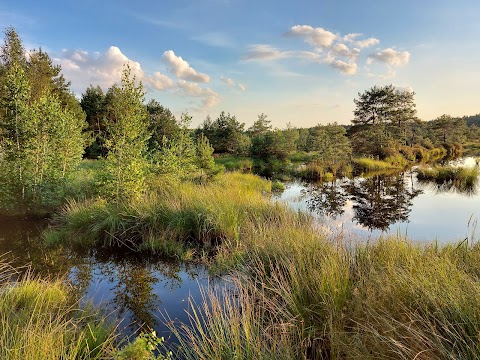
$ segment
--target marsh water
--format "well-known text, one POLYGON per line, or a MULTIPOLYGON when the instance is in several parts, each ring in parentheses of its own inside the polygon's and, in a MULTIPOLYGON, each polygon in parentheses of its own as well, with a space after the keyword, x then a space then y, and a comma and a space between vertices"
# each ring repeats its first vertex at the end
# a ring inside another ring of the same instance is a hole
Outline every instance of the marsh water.
MULTIPOLYGON (((480 181, 470 187, 452 183, 437 183, 430 181, 418 181, 414 168, 402 171, 389 173, 370 173, 350 179, 346 178, 320 183, 310 183, 297 181, 289 183, 279 198, 295 210, 307 211, 315 217, 322 230, 333 236, 339 236, 343 238, 368 239, 390 234, 402 236, 416 241, 445 243, 462 241, 467 238, 470 242, 479 240, 480 230, 476 232, 476 226, 480 216, 480 181)), ((449 165, 473 167, 478 166, 475 158, 470 157, 450 162, 449 165)))
MULTIPOLYGON (((211 284, 222 286, 225 280, 209 278, 207 269, 200 265, 189 265, 155 257, 128 255, 113 251, 60 248, 50 249, 44 247, 39 236, 48 223, 47 219, 27 219, 7 217, 0 219, 0 255, 10 260, 14 266, 30 265, 33 272, 42 276, 64 276, 84 298, 83 302, 92 302, 101 308, 108 317, 121 320, 120 329, 125 336, 134 333, 143 328, 155 329, 159 335, 169 338, 169 332, 165 322, 171 320, 188 321, 189 296, 201 303, 201 287, 211 284)), ((470 242, 478 240, 480 231, 475 234, 475 227, 480 215, 480 184, 468 189, 452 185, 417 181, 414 169, 387 174, 369 174, 351 179, 347 178, 325 183, 313 183, 291 182, 277 200, 284 201, 292 208, 310 212, 317 219, 320 229, 338 238, 360 237, 369 239, 387 233, 400 234, 419 241, 457 242, 468 238, 470 242)), ((457 163, 475 167, 475 159, 469 158, 457 163)))
POLYGON ((91 303, 99 306, 106 317, 116 323, 120 321, 119 330, 124 335, 130 335, 146 329, 155 329, 158 336, 163 336, 169 341, 170 332, 165 323, 174 320, 188 322, 187 312, 190 297, 200 302, 202 298, 200 288, 211 284, 219 284, 222 280, 210 278, 205 267, 198 265, 190 265, 156 257, 148 257, 103 250, 89 250, 60 248, 49 249, 42 245, 41 232, 48 224, 48 219, 26 219, 3 216, 0 220, 0 255, 16 267, 29 266, 35 276, 65 278, 82 296, 84 305, 91 303))

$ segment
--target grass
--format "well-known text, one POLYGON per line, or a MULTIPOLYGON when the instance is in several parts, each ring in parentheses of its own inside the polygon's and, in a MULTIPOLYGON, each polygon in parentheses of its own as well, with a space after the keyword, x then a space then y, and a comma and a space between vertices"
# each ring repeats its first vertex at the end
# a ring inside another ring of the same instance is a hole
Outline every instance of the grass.
POLYGON ((426 182, 433 182, 438 185, 440 190, 449 190, 454 189, 461 192, 473 192, 478 182, 479 172, 479 166, 471 167, 438 166, 429 168, 417 168, 416 171, 418 180, 426 182))
POLYGON ((81 307, 77 296, 65 282, 60 280, 48 280, 34 277, 29 273, 22 275, 0 257, 0 360, 94 360, 106 359, 117 360, 158 360, 171 359, 170 355, 154 354, 163 343, 163 339, 156 337, 155 332, 139 334, 135 339, 120 339, 116 333, 116 327, 106 322, 98 310, 91 306, 81 307))
POLYGON ((384 160, 377 160, 369 158, 357 158, 353 159, 353 163, 356 168, 362 171, 380 171, 394 169, 403 169, 407 164, 408 166, 408 161, 401 155, 398 155, 389 157, 384 160))
POLYGON ((180 355, 186 359, 385 359, 471 359, 480 357, 480 343, 478 337, 480 326, 480 248, 478 244, 469 245, 464 243, 440 247, 435 245, 423 246, 402 239, 386 238, 370 244, 356 244, 349 248, 339 247, 303 229, 295 241, 280 234, 270 245, 279 244, 274 251, 255 250, 242 271, 233 276, 235 294, 206 292, 202 304, 192 303, 190 324, 172 324, 181 344, 180 355))
POLYGON ((170 185, 159 180, 151 187, 155 190, 139 203, 115 206, 100 199, 70 203, 57 218, 57 229, 46 236, 61 241, 67 240, 84 245, 126 246, 136 250, 167 252, 184 259, 200 254, 214 255, 216 261, 212 266, 218 271, 228 271, 233 282, 222 292, 205 290, 201 303, 191 303, 189 324, 169 323, 181 346, 172 349, 178 358, 187 359, 434 359, 480 358, 480 245, 471 239, 454 245, 420 245, 401 238, 382 238, 374 242, 345 244, 343 238, 330 239, 322 233, 309 216, 288 210, 264 197, 271 189, 271 183, 250 174, 227 173, 208 184, 185 183, 170 185))
POLYGON ((49 243, 56 243, 66 240, 88 246, 98 245, 105 246, 122 246, 137 250, 147 250, 188 260, 196 254, 207 253, 217 250, 219 244, 233 251, 243 249, 242 238, 247 224, 253 221, 265 221, 282 215, 287 211, 269 201, 263 194, 271 192, 271 182, 250 174, 228 173, 220 176, 213 182, 206 184, 183 183, 173 185, 164 183, 160 180, 151 186, 153 190, 139 202, 120 205, 112 204, 101 198, 97 198, 85 201, 70 201, 56 217, 54 228, 44 234, 49 243))
POLYGON ((235 171, 250 172, 254 165, 252 158, 238 156, 234 155, 222 155, 215 157, 215 163, 218 165, 223 165, 227 171, 235 171))
POLYGON ((79 310, 78 303, 73 300, 73 295, 68 287, 59 280, 51 281, 41 280, 28 275, 23 277, 18 281, 10 280, 14 270, 7 264, 0 259, 0 276, 2 280, 0 286, 0 348, 0 358, 5 360, 32 359, 100 359, 114 349, 115 336, 113 327, 106 325, 96 313, 88 310, 79 310))

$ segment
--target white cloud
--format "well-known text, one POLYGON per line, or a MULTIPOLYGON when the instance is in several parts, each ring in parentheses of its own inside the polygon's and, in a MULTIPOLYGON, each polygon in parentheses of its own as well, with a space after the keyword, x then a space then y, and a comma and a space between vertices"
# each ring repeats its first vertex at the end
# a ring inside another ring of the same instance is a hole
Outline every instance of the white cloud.
MULTIPOLYGON (((290 28, 285 35, 291 37, 296 37, 301 38, 307 43, 313 47, 313 51, 286 50, 280 50, 270 45, 264 44, 251 46, 244 58, 247 60, 255 60, 270 61, 288 58, 300 58, 314 62, 327 64, 343 73, 347 75, 357 74, 358 66, 357 62, 363 49, 379 44, 380 40, 374 37, 364 38, 362 33, 351 33, 344 35, 339 34, 320 27, 313 27, 309 25, 295 25, 290 28)), ((408 52, 397 52, 392 49, 386 49, 378 53, 370 55, 366 60, 367 66, 375 60, 385 63, 391 66, 399 66, 408 63, 410 55, 408 52)))
POLYGON ((377 45, 380 41, 379 39, 375 38, 371 38, 360 40, 356 40, 364 34, 358 33, 352 33, 346 35, 342 37, 342 41, 346 42, 354 44, 352 45, 361 49, 375 45, 377 45))
POLYGON ((238 86, 238 89, 243 92, 244 91, 246 90, 246 86, 240 83, 237 84, 233 79, 222 76, 221 75, 220 80, 223 81, 229 88, 233 88, 232 89, 238 86))
POLYGON ((234 80, 230 78, 227 78, 223 76, 221 76, 220 79, 226 84, 230 87, 234 86, 235 84, 234 80))
POLYGON ((167 50, 169 51, 165 51, 162 57, 162 61, 169 66, 168 70, 176 76, 177 78, 185 80, 204 83, 208 83, 210 81, 210 77, 205 74, 199 73, 195 70, 184 60, 180 57, 176 55, 172 50, 167 50))
POLYGON ((282 59, 291 58, 302 58, 312 60, 321 60, 319 53, 307 51, 282 51, 269 45, 260 44, 250 46, 249 50, 244 57, 245 60, 250 60, 265 61, 282 59))
POLYGON ((167 89, 173 88, 174 87, 174 83, 172 79, 171 79, 167 76, 159 72, 155 72, 152 76, 144 76, 144 81, 147 87, 149 86, 157 90, 161 91, 167 89))
MULTIPOLYGON (((62 72, 72 83, 72 90, 80 95, 90 84, 95 85, 99 85, 105 90, 110 87, 115 83, 120 81, 124 65, 128 63, 134 76, 139 80, 141 80, 147 89, 160 91, 171 90, 175 91, 183 97, 188 96, 200 99, 200 105, 196 110, 205 110, 216 104, 220 101, 220 96, 212 90, 208 88, 202 88, 197 83, 191 82, 181 79, 176 83, 168 76, 158 71, 155 72, 151 75, 146 73, 142 68, 139 62, 133 61, 123 54, 118 47, 111 46, 103 53, 96 52, 92 54, 82 50, 64 50, 57 56, 53 58, 54 62, 62 66, 62 72)), ((197 73, 203 81, 207 75, 197 73)), ((192 75, 192 72, 187 67, 186 73, 192 75)), ((192 78, 196 78, 191 76, 185 76, 192 78)))
POLYGON ((140 79, 144 78, 144 73, 139 63, 131 60, 120 51, 119 47, 111 46, 103 53, 95 53, 91 54, 82 50, 63 50, 59 56, 53 57, 53 61, 61 66, 65 77, 71 81, 73 90, 77 92, 83 91, 91 84, 99 85, 105 89, 109 87, 121 79, 124 64, 129 63, 133 75, 140 79))
POLYGON ((380 40, 375 38, 367 38, 369 39, 361 40, 354 42, 355 46, 359 47, 360 48, 364 48, 379 44, 380 40))
POLYGON ((249 50, 244 59, 251 60, 275 60, 284 57, 278 49, 274 48, 269 45, 263 45, 254 45, 250 46, 249 50))
POLYGON ((370 55, 367 61, 367 64, 371 64, 375 60, 386 64, 390 66, 400 66, 405 65, 409 62, 410 58, 410 54, 408 51, 398 52, 391 48, 387 48, 379 52, 370 55))
POLYGON ((332 53, 336 56, 345 57, 351 59, 355 59, 359 56, 360 52, 360 50, 356 48, 352 49, 349 49, 345 44, 341 43, 334 44, 331 48, 332 53))
POLYGON ((294 25, 286 35, 292 36, 296 36, 303 37, 307 43, 313 46, 318 47, 330 47, 333 43, 338 37, 337 35, 329 31, 322 28, 314 28, 308 25, 294 25))
POLYGON ((201 98, 201 106, 197 110, 201 111, 205 111, 219 103, 220 100, 220 96, 210 88, 201 88, 198 84, 190 82, 181 79, 177 81, 177 85, 179 92, 182 96, 193 96, 201 98))
POLYGON ((354 62, 350 62, 348 63, 342 60, 335 60, 329 63, 333 68, 340 70, 343 74, 348 75, 354 75, 357 71, 357 64, 354 62))

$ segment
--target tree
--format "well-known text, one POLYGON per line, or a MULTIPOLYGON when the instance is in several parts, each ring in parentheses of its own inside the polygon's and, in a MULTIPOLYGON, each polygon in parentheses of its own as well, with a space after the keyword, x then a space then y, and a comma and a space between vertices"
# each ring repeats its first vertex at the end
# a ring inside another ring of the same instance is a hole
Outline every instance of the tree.
POLYGON ((168 108, 164 107, 156 101, 152 99, 146 106, 149 116, 149 130, 152 135, 149 141, 149 149, 151 150, 161 145, 164 137, 171 139, 181 131, 180 127, 175 117, 172 113, 168 108))
POLYGON ((8 27, 5 31, 5 36, 4 43, 1 48, 0 58, 2 66, 6 71, 14 65, 25 69, 26 65, 25 49, 24 48, 21 40, 17 32, 12 27, 8 27))
POLYGON ((181 180, 190 178, 197 169, 197 149, 192 136, 191 132, 188 127, 192 118, 186 112, 182 114, 179 124, 179 132, 171 138, 164 136, 162 145, 157 152, 153 154, 153 161, 155 165, 156 172, 164 177, 172 178, 172 181, 181 180))
POLYGON ((415 105, 413 97, 416 93, 404 90, 400 90, 391 85, 380 87, 375 86, 361 94, 359 92, 359 98, 354 100, 356 107, 354 111, 354 118, 351 122, 356 126, 363 126, 363 130, 370 131, 370 126, 377 126, 377 131, 380 125, 384 131, 401 144, 408 144, 408 138, 412 139, 414 137, 408 132, 407 125, 417 121, 415 105))
POLYGON ((28 101, 30 94, 30 87, 24 71, 21 67, 14 63, 9 68, 6 75, 5 80, 4 92, 2 98, 2 106, 4 114, 1 124, 1 150, 3 154, 4 163, 10 168, 10 177, 1 181, 6 186, 8 181, 10 186, 16 184, 20 189, 20 198, 24 201, 26 194, 26 181, 25 169, 27 160, 25 150, 25 145, 31 136, 28 126, 29 124, 30 110, 28 106, 28 101))
POLYGON ((207 117, 199 131, 207 137, 217 153, 227 153, 236 154, 246 152, 246 147, 248 147, 249 143, 244 134, 244 123, 239 123, 236 119, 236 117, 222 111, 218 118, 213 121, 208 117, 207 117))
POLYGON ((2 105, 5 110, 5 116, 2 122, 2 149, 4 153, 2 165, 9 169, 7 178, 2 181, 4 195, 19 200, 24 206, 50 205, 63 197, 65 181, 78 165, 81 159, 85 140, 82 134, 84 122, 67 108, 62 108, 62 104, 55 94, 48 92, 31 104, 29 102, 31 89, 25 71, 14 63, 7 72, 4 97, 2 99, 2 105))
POLYGON ((360 149, 363 153, 383 158, 391 150, 396 152, 398 145, 407 145, 410 138, 410 145, 414 141, 415 133, 411 128, 409 131, 409 125, 419 121, 416 116, 415 104, 413 98, 415 93, 410 91, 400 90, 391 85, 381 87, 375 86, 361 94, 359 92, 359 98, 353 100, 356 106, 354 113, 353 126, 351 130, 354 135, 352 138, 352 142, 355 149, 360 149), (363 141, 367 137, 370 141, 363 141), (378 139, 372 137, 373 133, 378 139), (391 149, 384 148, 386 145, 391 149))
POLYGON ((310 137, 309 141, 310 145, 310 149, 318 153, 318 157, 317 161, 320 161, 322 166, 330 169, 334 175, 342 165, 350 160, 351 152, 352 152, 349 140, 346 136, 346 132, 345 127, 335 124, 319 125, 313 128, 310 133, 310 137))
POLYGON ((436 138, 436 143, 446 144, 459 143, 463 143, 466 139, 465 135, 467 128, 466 120, 462 118, 455 118, 449 115, 445 114, 430 122, 430 124, 435 134, 436 138))
POLYGON ((380 87, 375 86, 361 94, 359 93, 359 98, 354 100, 356 107, 354 111, 354 118, 351 122, 355 125, 367 125, 388 124, 395 125, 399 127, 406 122, 414 120, 416 113, 415 104, 413 100, 414 92, 405 91, 397 89, 392 85, 380 87))
POLYGON ((80 104, 86 115, 86 119, 88 126, 87 130, 93 141, 85 150, 86 156, 94 159, 100 156, 106 157, 107 152, 104 146, 106 136, 106 130, 105 119, 107 114, 105 96, 102 89, 98 86, 94 87, 91 84, 81 96, 80 104))
POLYGON ((202 134, 197 140, 197 165, 200 170, 208 175, 214 173, 216 167, 214 159, 212 155, 215 149, 210 145, 208 138, 202 134))
POLYGON ((145 192, 145 179, 148 168, 148 163, 146 159, 147 142, 150 136, 148 132, 148 114, 143 103, 144 99, 143 87, 141 81, 137 86, 135 76, 131 76, 131 70, 128 64, 123 69, 120 87, 115 85, 108 91, 112 93, 112 99, 109 105, 106 126, 108 133, 108 138, 105 144, 108 151, 107 160, 107 172, 109 176, 107 183, 110 193, 117 203, 130 199, 137 199, 145 192))
POLYGON ((252 138, 259 135, 264 135, 266 132, 271 131, 272 127, 270 124, 272 122, 269 120, 267 120, 267 115, 263 114, 258 115, 258 118, 254 123, 247 131, 252 138))

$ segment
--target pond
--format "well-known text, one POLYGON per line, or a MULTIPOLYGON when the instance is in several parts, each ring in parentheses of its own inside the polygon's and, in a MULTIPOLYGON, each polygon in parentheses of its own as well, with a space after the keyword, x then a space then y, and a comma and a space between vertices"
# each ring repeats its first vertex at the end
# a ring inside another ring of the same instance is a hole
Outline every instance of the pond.
POLYGON ((119 329, 124 336, 136 333, 141 329, 155 329, 158 336, 164 336, 169 342, 174 339, 168 339, 170 332, 165 324, 166 319, 188 322, 187 312, 190 296, 198 302, 202 300, 200 289, 202 286, 222 284, 222 279, 210 279, 206 267, 199 265, 190 265, 156 257, 149 258, 144 256, 122 254, 118 252, 102 250, 88 251, 65 249, 47 249, 42 244, 40 233, 47 225, 47 219, 26 219, 11 217, 0 217, 0 253, 3 259, 8 259, 15 268, 30 265, 33 273, 39 276, 48 277, 66 276, 82 296, 84 302, 91 302, 101 308, 105 315, 113 321, 120 321, 119 329))
MULTIPOLYGON (((462 241, 466 238, 478 241, 480 233, 474 231, 480 215, 480 184, 478 183, 472 187, 463 187, 450 183, 440 185, 432 182, 422 182, 418 180, 414 168, 400 172, 369 174, 351 179, 345 178, 323 183, 310 183, 297 181, 287 184, 286 190, 278 198, 296 210, 307 211, 313 215, 324 231, 333 236, 338 236, 365 239, 375 238, 387 234, 401 235, 417 241, 442 243, 462 241)), ((477 166, 475 158, 466 158, 449 165, 477 166)))

